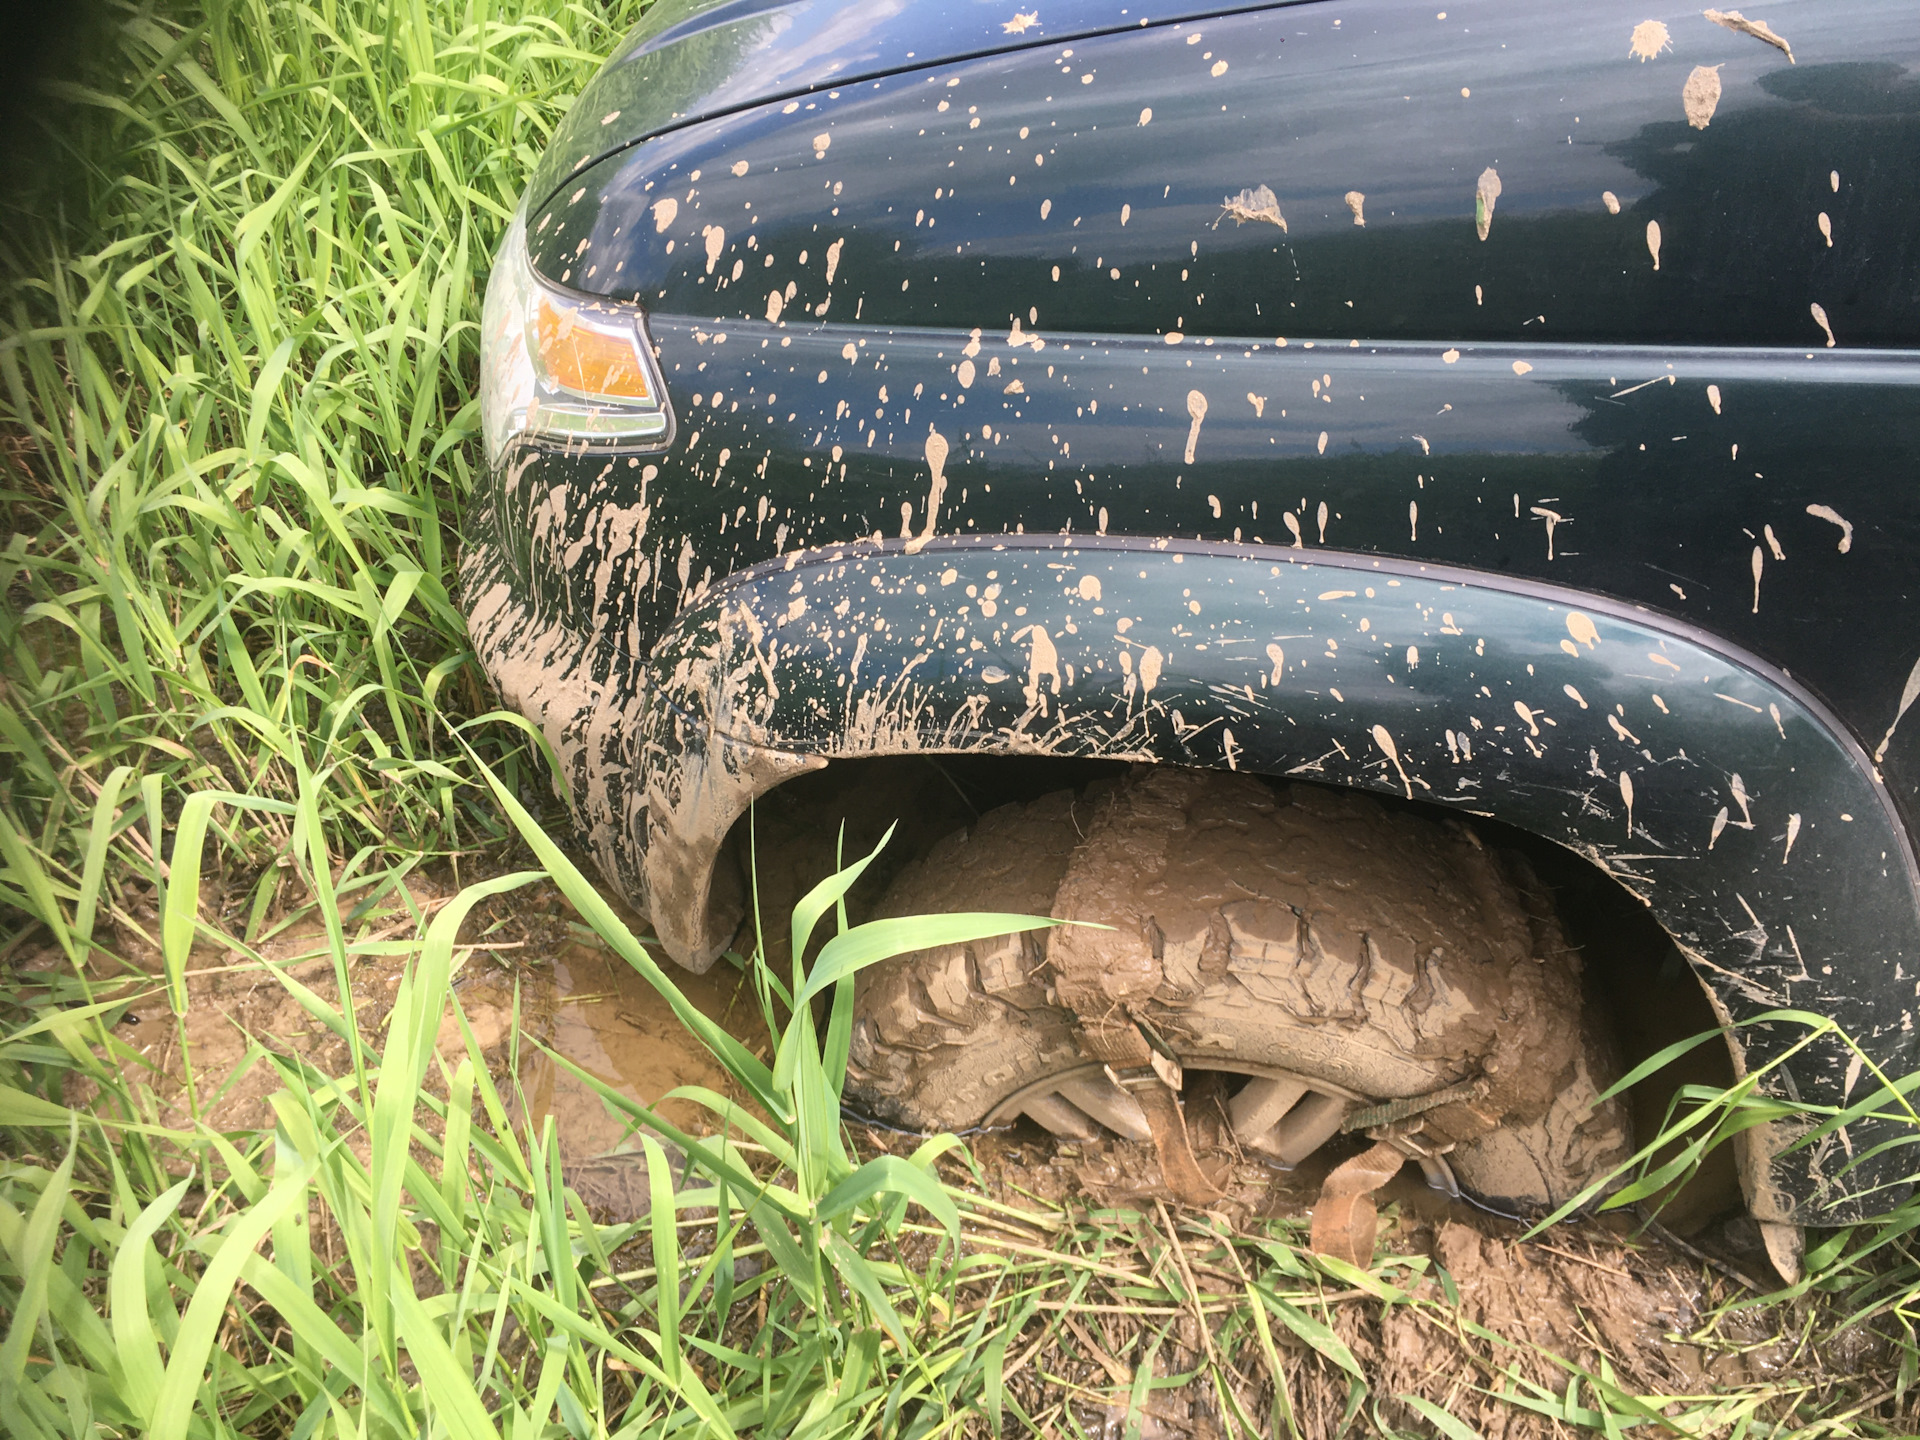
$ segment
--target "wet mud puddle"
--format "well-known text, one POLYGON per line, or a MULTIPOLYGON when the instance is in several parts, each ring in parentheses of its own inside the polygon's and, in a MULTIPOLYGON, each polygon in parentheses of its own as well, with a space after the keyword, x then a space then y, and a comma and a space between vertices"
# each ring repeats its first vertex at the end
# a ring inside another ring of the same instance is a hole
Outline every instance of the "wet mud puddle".
MULTIPOLYGON (((697 1132, 716 1128, 713 1113, 692 1099, 662 1099, 680 1087, 700 1087, 728 1100, 742 1099, 739 1089, 704 1045, 686 1030, 663 996, 617 954, 577 942, 561 949, 548 964, 520 976, 521 1049, 520 1090, 526 1118, 536 1132, 550 1117, 571 1179, 578 1177, 583 1197, 618 1210, 628 1183, 613 1183, 617 1174, 635 1169, 643 1209, 646 1182, 635 1123, 608 1103, 600 1090, 525 1040, 535 1039, 621 1097, 657 1108, 668 1124, 697 1132), (610 1187, 620 1194, 592 1194, 610 1187)), ((761 1049, 752 991, 738 972, 723 964, 703 977, 677 970, 672 977, 690 1001, 752 1048, 761 1049)), ((512 995, 491 985, 464 1000, 469 1009, 511 1014, 512 995)))

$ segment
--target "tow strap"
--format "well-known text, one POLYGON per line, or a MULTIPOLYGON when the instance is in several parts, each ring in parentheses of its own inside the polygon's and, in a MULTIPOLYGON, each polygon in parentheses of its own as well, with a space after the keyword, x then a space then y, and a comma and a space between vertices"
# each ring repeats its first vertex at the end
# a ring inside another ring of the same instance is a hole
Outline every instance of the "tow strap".
POLYGON ((1408 1157, 1391 1141, 1382 1139, 1361 1154, 1344 1162, 1329 1172, 1312 1213, 1310 1244, 1315 1253, 1335 1257, 1364 1270, 1371 1265, 1377 1232, 1377 1209, 1374 1193, 1397 1174, 1408 1157))
POLYGON ((1127 1012, 1111 1009, 1098 1018, 1079 1015, 1087 1053, 1104 1063, 1108 1076, 1140 1104, 1152 1136, 1166 1185, 1182 1203, 1203 1207, 1218 1200, 1225 1192, 1204 1173, 1193 1151, 1180 1096, 1184 1078, 1178 1060, 1150 1042, 1151 1028, 1127 1012))

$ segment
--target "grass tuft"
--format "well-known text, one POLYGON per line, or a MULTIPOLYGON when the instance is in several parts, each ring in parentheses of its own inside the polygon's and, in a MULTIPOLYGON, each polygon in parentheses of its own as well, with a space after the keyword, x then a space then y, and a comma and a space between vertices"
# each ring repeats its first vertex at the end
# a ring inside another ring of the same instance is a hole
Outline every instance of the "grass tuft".
MULTIPOLYGON (((113 46, 83 79, 61 85, 63 129, 49 144, 70 179, 58 207, 10 216, 0 240, 5 336, 0 339, 0 486, 14 523, 0 555, 0 861, 0 901, 40 920, 76 958, 100 942, 101 921, 170 954, 201 919, 257 920, 287 898, 288 857, 317 825, 347 881, 387 855, 456 860, 500 841, 506 831, 452 730, 488 707, 450 586, 460 518, 476 465, 478 304, 494 243, 564 106, 641 10, 641 4, 222 3, 161 7, 122 0, 109 9, 113 46), (168 834, 180 859, 197 863, 191 821, 213 846, 200 917, 168 901, 168 834), (250 805, 189 806, 194 795, 247 795, 250 805)), ((520 733, 499 724, 474 737, 515 791, 540 787, 520 733)))

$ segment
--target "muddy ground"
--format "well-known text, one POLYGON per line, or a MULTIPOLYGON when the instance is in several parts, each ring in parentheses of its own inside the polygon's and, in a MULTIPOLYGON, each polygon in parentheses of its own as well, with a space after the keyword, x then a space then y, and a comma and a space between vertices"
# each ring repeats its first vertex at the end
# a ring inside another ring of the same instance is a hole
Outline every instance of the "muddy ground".
MULTIPOLYGON (((1568 1377, 1542 1350, 1597 1371, 1603 1358, 1626 1393, 1695 1396, 1747 1387, 1839 1384, 1885 1360, 1882 1345, 1864 1329, 1812 1350, 1813 1318, 1803 1306, 1726 1309, 1776 1284, 1755 1228, 1738 1213, 1711 1213, 1727 1192, 1711 1185, 1681 1214, 1691 1238, 1637 1230, 1631 1219, 1574 1222, 1527 1241, 1521 1224, 1430 1191, 1411 1169, 1381 1192, 1382 1244, 1396 1256, 1425 1257, 1449 1276, 1402 1274, 1397 1282, 1430 1304, 1384 1306, 1358 1290, 1336 1294, 1325 1316, 1384 1396, 1424 1394, 1494 1440, 1567 1431, 1486 1395, 1504 1367, 1562 1393, 1568 1377)), ((734 1094, 722 1069, 681 1027, 652 986, 581 925, 555 889, 543 883, 494 900, 469 919, 453 990, 521 1124, 554 1123, 572 1186, 605 1221, 643 1214, 648 1186, 633 1134, 592 1091, 547 1059, 548 1046, 623 1094, 651 1105, 681 1084, 734 1094)), ((1010 1350, 1007 1389, 1033 1416, 1068 1407, 1089 1435, 1120 1435, 1137 1365, 1170 1382, 1202 1365, 1211 1341, 1193 1317, 1167 1317, 1118 1286, 1105 1301, 1091 1294, 1032 1348, 1010 1350)), ((235 954, 206 949, 194 957, 185 1030, 203 1119, 223 1131, 272 1123, 265 1101, 278 1082, 262 1051, 293 1051, 329 1074, 349 1068, 344 1044, 305 1013, 276 979, 235 954)), ((1034 1205, 1084 1224, 1109 1213, 1134 1216, 1141 1228, 1118 1238, 1157 1271, 1181 1227, 1151 1148, 1118 1141, 1061 1144, 1025 1122, 1009 1130, 966 1137, 988 1192, 1012 1206, 1034 1205)), ((768 804, 759 818, 757 865, 769 931, 781 928, 791 901, 832 866, 832 838, 844 817, 850 858, 876 840, 874 794, 790 811, 768 804)), ((1255 1234, 1307 1217, 1325 1171, 1346 1154, 1337 1143, 1287 1173, 1238 1152, 1199 1094, 1188 1097, 1197 1149, 1233 1177, 1207 1224, 1255 1234)), ((156 1095, 184 1121, 180 1031, 157 984, 139 977, 122 1035, 147 1058, 156 1095)), ((724 962, 703 978, 674 972, 694 1003, 763 1055, 766 1037, 742 971, 724 962)), ((458 890, 455 882, 415 875, 356 921, 357 939, 375 945, 407 935, 458 890)), ((1303 1434, 1333 1433, 1350 1399, 1343 1377, 1284 1334, 1303 1434)), ((1141 1436, 1224 1435, 1213 1388, 1199 1381, 1152 1391, 1141 1436)), ((260 951, 331 1003, 335 980, 320 928, 309 912, 260 942, 260 951)), ((402 956, 367 953, 349 971, 362 1031, 376 1042, 400 976, 402 956)), ((950 803, 921 791, 901 857, 965 821, 979 800, 954 784, 950 803)), ((1191 1236, 1176 1243, 1201 1292, 1245 1298, 1213 1248, 1191 1236)), ((862 1149, 905 1151, 912 1138, 856 1124, 862 1149)), ((855 892, 855 915, 882 891, 894 860, 855 892)), ((664 1105, 674 1123, 703 1128, 699 1109, 683 1101, 664 1105)), ((440 1041, 450 1055, 463 1044, 450 1017, 440 1041)), ((135 961, 157 970, 157 958, 124 941, 135 961)), ((969 1242, 991 1249, 995 1235, 982 1231, 969 1242)), ((1271 1404, 1253 1385, 1245 1402, 1271 1404)))
MULTIPOLYGON (((1714 1316, 1727 1301, 1771 1281, 1756 1232, 1743 1236, 1739 1219, 1705 1228, 1685 1250, 1631 1230, 1630 1223, 1574 1222, 1528 1242, 1520 1225, 1432 1191, 1410 1169, 1381 1192, 1383 1249, 1437 1262, 1458 1292, 1456 1307, 1435 1276, 1395 1275, 1395 1282, 1428 1305, 1383 1307, 1358 1290, 1335 1291, 1325 1317, 1383 1395, 1425 1394, 1493 1440, 1557 1433, 1553 1424, 1484 1395, 1506 1366, 1559 1393, 1569 1378, 1542 1350, 1597 1372, 1604 1356, 1622 1390, 1636 1394, 1697 1395, 1831 1373, 1836 1382, 1883 1357, 1865 1332, 1845 1351, 1810 1352, 1805 1312, 1797 1306, 1714 1316)), ((685 1032, 652 987, 605 947, 574 932, 558 896, 549 891, 517 899, 491 950, 475 949, 456 980, 456 994, 500 1081, 511 1082, 518 1048, 517 1121, 555 1124, 571 1185, 604 1223, 635 1218, 646 1211, 647 1175, 628 1125, 531 1042, 539 1040, 633 1099, 652 1104, 680 1084, 731 1093, 726 1074, 685 1032)), ((1211 1384, 1178 1379, 1204 1366, 1207 1344, 1196 1321, 1141 1300, 1139 1290, 1103 1280, 1088 1291, 1041 1344, 1006 1382, 1030 1416, 1067 1406, 1088 1435, 1122 1436, 1136 1367, 1149 1363, 1157 1380, 1139 1433, 1143 1438, 1229 1435, 1211 1384)), ((1025 1123, 1006 1131, 966 1137, 988 1194, 1009 1205, 1065 1215, 1084 1227, 1129 1216, 1113 1252, 1136 1256, 1142 1285, 1165 1266, 1177 1208, 1151 1148, 1117 1140, 1064 1144, 1025 1123)), ((239 1068, 262 1047, 296 1051, 321 1070, 346 1071, 345 1045, 309 1019, 274 979, 248 967, 203 966, 191 979, 187 1031, 204 1119, 223 1131, 270 1123, 265 1100, 278 1081, 265 1063, 239 1068)), ((1236 1153, 1198 1096, 1190 1109, 1198 1152, 1233 1178, 1211 1218, 1242 1234, 1271 1233, 1268 1221, 1305 1221, 1326 1170, 1344 1155, 1336 1145, 1286 1173, 1236 1153)), ((1290 1400, 1306 1434, 1332 1434, 1350 1399, 1344 1376, 1283 1334, 1278 1338, 1292 1371, 1290 1400)), ((177 1084, 178 1030, 156 989, 130 1016, 126 1036, 155 1063, 162 1093, 187 1118, 177 1084)), ((683 984, 700 1007, 750 1044, 762 1038, 739 972, 725 968, 683 984)), ((1245 1295, 1211 1243, 1190 1235, 1178 1241, 1208 1314, 1245 1295)), ((398 981, 398 961, 383 956, 359 963, 352 974, 363 1026, 374 1039, 398 981)), ((288 936, 290 972, 331 1001, 331 960, 295 957, 304 937, 288 936)), ((856 1124, 858 1149, 908 1151, 914 1138, 856 1124)), ((675 1122, 703 1128, 696 1107, 672 1101, 662 1108, 675 1122)), ((1243 1398, 1248 1407, 1271 1405, 1271 1393, 1250 1381, 1243 1398)), ((972 1235, 969 1245, 992 1253, 999 1230, 972 1235)), ((449 1055, 463 1043, 451 1020, 440 1037, 449 1055)), ((415 900, 429 908, 439 898, 416 886, 415 900)), ((1057 1245, 1058 1234, 1033 1233, 1028 1242, 1057 1245)), ((1283 1233, 1303 1245, 1304 1225, 1283 1233)))

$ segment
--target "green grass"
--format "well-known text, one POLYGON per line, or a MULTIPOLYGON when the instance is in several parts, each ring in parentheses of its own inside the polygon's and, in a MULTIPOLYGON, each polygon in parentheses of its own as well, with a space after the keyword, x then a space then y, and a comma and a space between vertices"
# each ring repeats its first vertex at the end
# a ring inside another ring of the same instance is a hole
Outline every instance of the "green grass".
MULTIPOLYGON (((306 774, 326 842, 350 875, 394 857, 459 857, 498 841, 502 828, 452 731, 487 706, 450 588, 452 555, 476 459, 478 302, 495 242, 554 121, 642 6, 254 2, 114 9, 122 61, 65 90, 74 122, 52 155, 80 192, 54 216, 9 218, 0 394, 12 531, 0 568, 9 601, 0 623, 7 682, 0 711, 7 900, 87 946, 96 915, 158 942, 143 907, 164 909, 157 842, 189 794, 218 790, 292 802, 306 774)), ((266 808, 219 816, 216 912, 242 919, 266 905, 298 821, 266 808)), ((526 767, 513 730, 494 725, 480 738, 516 788, 526 767)))
MULTIPOLYGON (((1474 1434, 1459 1415, 1508 1412, 1537 1430, 1789 1436, 1909 1431, 1920 1276, 1909 1241, 1920 1207, 1818 1242, 1806 1281, 1763 1315, 1817 1342, 1864 1324, 1890 1338, 1886 1369, 1853 1381, 1790 1376, 1698 1396, 1639 1394, 1604 1362, 1544 1353, 1462 1320, 1451 1279, 1425 1257, 1383 1257, 1367 1272, 1311 1257, 1299 1223, 1084 1208, 985 1189, 952 1139, 857 1152, 838 1118, 854 968, 991 922, 966 917, 849 928, 837 903, 854 866, 802 903, 785 954, 828 931, 809 972, 744 956, 766 1042, 758 1054, 677 1003, 751 1104, 698 1094, 711 1123, 686 1134, 605 1092, 636 1126, 653 1204, 635 1225, 600 1224, 568 1187, 553 1131, 515 1123, 527 1110, 475 1041, 439 1049, 465 914, 537 876, 550 876, 606 944, 674 998, 672 982, 543 831, 546 779, 525 731, 493 715, 449 588, 462 507, 477 461, 477 313, 490 252, 553 123, 642 6, 460 0, 120 4, 95 65, 65 89, 50 153, 63 179, 0 226, 0 458, 10 523, 0 558, 0 946, 0 1430, 23 1436, 271 1437, 1080 1434, 1090 1396, 1138 1435, 1160 1391, 1201 1385, 1232 1434, 1474 1434), (272 1128, 224 1133, 204 1119, 225 1076, 159 1072, 116 1029, 131 1005, 165 1004, 187 1040, 188 972, 211 945, 291 995, 349 1057, 341 1075, 259 1043, 244 1064, 273 1075, 272 1128), (534 866, 473 884, 398 941, 406 978, 376 1029, 348 1017, 367 915, 405 912, 409 872, 490 874, 512 853, 534 866), (1401 1320, 1445 1342, 1448 1366, 1397 1389, 1377 1363, 1381 1335, 1401 1320), (303 918, 318 926, 333 999, 267 959, 266 935, 303 918)), ((1740 1088, 1682 1097, 1668 1141, 1637 1172, 1652 1197, 1767 1102, 1740 1088)), ((1762 1303, 1710 1281, 1706 1332, 1762 1303)), ((1901 1083, 1869 1102, 1911 1118, 1901 1083)))

